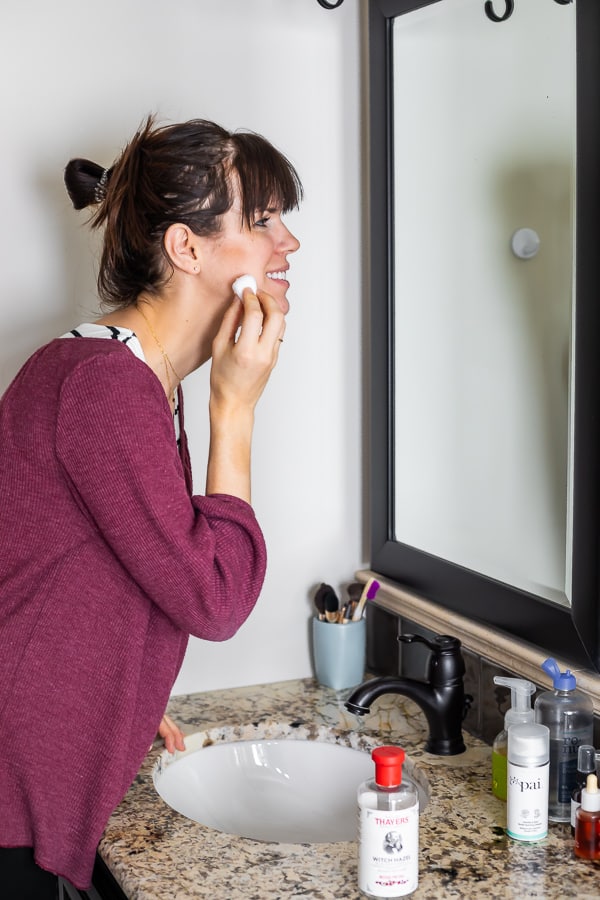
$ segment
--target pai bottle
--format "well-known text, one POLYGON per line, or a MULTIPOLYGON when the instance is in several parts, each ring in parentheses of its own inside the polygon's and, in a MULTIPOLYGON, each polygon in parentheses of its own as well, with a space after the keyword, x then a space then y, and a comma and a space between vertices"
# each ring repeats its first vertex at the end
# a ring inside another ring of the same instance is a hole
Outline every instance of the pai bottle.
POLYGON ((549 729, 542 724, 529 723, 512 725, 508 732, 507 834, 515 840, 529 842, 543 840, 548 834, 549 758, 549 729))

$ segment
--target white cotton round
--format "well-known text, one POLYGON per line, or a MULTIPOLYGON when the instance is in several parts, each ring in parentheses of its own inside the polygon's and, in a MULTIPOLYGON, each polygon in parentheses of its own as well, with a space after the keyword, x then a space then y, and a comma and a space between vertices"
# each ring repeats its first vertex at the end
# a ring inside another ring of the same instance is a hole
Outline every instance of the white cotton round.
POLYGON ((255 278, 251 275, 244 275, 237 278, 232 285, 233 291, 240 300, 243 298, 243 293, 246 288, 249 288, 255 295, 257 291, 257 283, 255 278))

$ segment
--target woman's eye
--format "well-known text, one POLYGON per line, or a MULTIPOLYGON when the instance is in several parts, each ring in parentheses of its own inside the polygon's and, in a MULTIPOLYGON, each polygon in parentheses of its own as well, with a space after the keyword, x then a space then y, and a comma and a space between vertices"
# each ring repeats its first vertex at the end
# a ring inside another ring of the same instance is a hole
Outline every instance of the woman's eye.
POLYGON ((258 227, 266 227, 269 220, 270 220, 270 216, 266 215, 256 220, 255 221, 254 225, 258 227))

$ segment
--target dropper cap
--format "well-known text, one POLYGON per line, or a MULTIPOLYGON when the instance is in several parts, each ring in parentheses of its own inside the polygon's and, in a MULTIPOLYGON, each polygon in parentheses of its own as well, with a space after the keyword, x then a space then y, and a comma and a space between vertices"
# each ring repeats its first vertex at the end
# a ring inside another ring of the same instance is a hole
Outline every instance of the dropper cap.
POLYGON ((511 689, 511 707, 505 714, 504 722, 506 731, 512 725, 534 722, 534 711, 531 707, 531 697, 535 692, 536 688, 532 682, 521 679, 498 676, 494 676, 494 683, 511 689))
POLYGON ((386 787, 392 787, 400 785, 402 781, 402 767, 405 757, 405 753, 402 748, 393 746, 384 746, 376 748, 372 751, 371 757, 375 763, 375 781, 379 786, 386 787))
POLYGON ((582 744, 578 747, 577 764, 577 771, 582 774, 588 775, 586 774, 596 773, 596 752, 594 746, 582 744))
POLYGON ((576 679, 569 669, 561 673, 559 666, 553 658, 548 658, 541 664, 541 668, 552 678, 554 690, 571 691, 576 688, 576 679))
POLYGON ((600 811, 600 792, 598 789, 598 782, 596 774, 588 774, 586 785, 586 787, 582 789, 581 796, 581 806, 583 810, 593 812, 600 811))

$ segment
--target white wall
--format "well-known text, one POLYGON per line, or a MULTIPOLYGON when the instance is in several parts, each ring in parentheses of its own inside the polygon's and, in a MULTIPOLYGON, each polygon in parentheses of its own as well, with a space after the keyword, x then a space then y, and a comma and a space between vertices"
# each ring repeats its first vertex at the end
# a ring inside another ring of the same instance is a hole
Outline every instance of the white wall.
MULTIPOLYGON (((38 345, 96 313, 93 243, 82 216, 71 209, 62 182, 62 168, 71 156, 87 156, 108 166, 148 111, 157 113, 163 122, 206 116, 230 128, 245 127, 264 133, 292 159, 303 179, 307 197, 300 211, 287 219, 303 245, 291 261, 290 314, 280 361, 260 405, 255 430, 253 502, 267 538, 269 565, 263 592, 253 614, 234 639, 222 645, 192 640, 174 693, 302 677, 311 673, 308 636, 311 588, 323 579, 337 586, 350 580, 363 559, 361 488, 361 261, 364 215, 361 206, 359 0, 347 0, 338 10, 326 11, 314 0, 182 0, 175 5, 158 0, 105 0, 99 5, 73 0, 3 4, 0 14, 0 78, 3 116, 0 161, 2 300, 0 307, 0 391, 5 388, 21 363, 38 345)), ((201 371, 186 380, 186 419, 198 492, 203 490, 206 440, 207 372, 201 371)))

